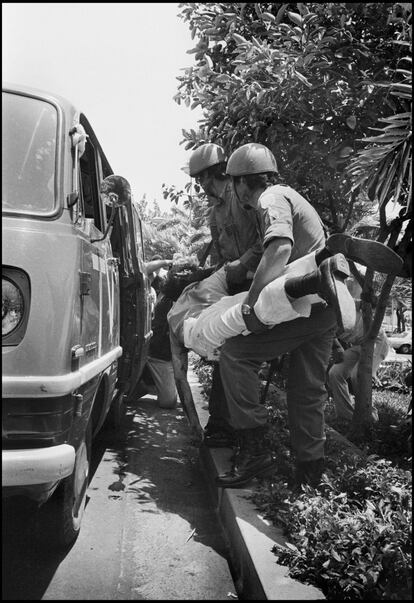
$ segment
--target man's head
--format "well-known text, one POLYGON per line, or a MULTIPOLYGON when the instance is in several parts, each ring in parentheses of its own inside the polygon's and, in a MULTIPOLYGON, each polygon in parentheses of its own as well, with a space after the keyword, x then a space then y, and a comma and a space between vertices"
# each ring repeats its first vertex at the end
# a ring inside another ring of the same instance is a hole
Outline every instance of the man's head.
POLYGON ((179 261, 171 268, 161 289, 164 296, 175 301, 178 299, 182 292, 189 284, 198 282, 211 275, 215 268, 214 267, 204 268, 197 266, 199 265, 190 259, 188 262, 184 261, 179 261))
POLYGON ((264 145, 257 143, 247 143, 234 151, 229 158, 227 165, 226 173, 232 177, 233 186, 237 197, 240 203, 245 206, 250 206, 255 205, 260 194, 269 186, 276 183, 278 171, 276 160, 272 152, 264 145))
POLYGON ((124 177, 116 175, 110 175, 101 182, 100 189, 100 193, 105 203, 109 205, 115 205, 117 206, 130 203, 131 199, 131 188, 129 182, 124 177))
POLYGON ((206 194, 213 196, 217 196, 217 186, 227 179, 226 172, 226 157, 224 151, 220 146, 213 143, 206 143, 197 148, 191 155, 189 163, 189 175, 195 178, 197 183, 201 185, 206 194))

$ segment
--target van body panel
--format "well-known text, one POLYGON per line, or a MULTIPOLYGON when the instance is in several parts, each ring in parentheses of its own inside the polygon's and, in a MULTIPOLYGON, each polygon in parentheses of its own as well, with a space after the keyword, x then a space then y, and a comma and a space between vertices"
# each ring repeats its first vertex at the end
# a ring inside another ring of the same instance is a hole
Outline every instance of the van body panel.
POLYGON ((61 375, 22 376, 20 377, 4 375, 2 381, 2 396, 10 398, 17 397, 34 397, 38 396, 43 398, 64 395, 72 393, 86 383, 93 377, 100 374, 114 363, 122 354, 122 348, 118 346, 99 358, 89 362, 76 371, 61 375))
POLYGON ((2 486, 7 487, 48 483, 57 481, 71 475, 74 466, 75 456, 75 451, 73 447, 67 444, 33 450, 7 450, 2 452, 2 486))
POLYGON ((117 208, 114 221, 108 231, 111 208, 105 206, 99 193, 102 180, 113 172, 97 137, 85 115, 66 99, 42 91, 9 84, 2 88, 8 102, 3 105, 3 122, 6 126, 3 136, 3 155, 9 159, 4 166, 2 263, 9 289, 20 285, 24 303, 17 302, 15 316, 24 308, 25 321, 2 337, 3 448, 7 451, 3 459, 6 470, 5 490, 24 494, 43 502, 54 492, 55 482, 69 476, 73 468, 71 459, 84 440, 88 424, 92 425, 93 437, 99 431, 115 397, 132 395, 144 368, 151 334, 150 287, 145 268, 140 215, 131 203, 117 208), (81 151, 75 135, 83 129, 86 142, 81 151), (55 173, 42 172, 52 166, 55 173))
POLYGON ((73 266, 80 266, 80 246, 76 237, 73 233, 73 226, 57 220, 48 222, 31 219, 5 216, 3 220, 2 264, 22 270, 29 275, 30 287, 30 302, 28 322, 24 339, 16 346, 8 346, 6 337, 3 341, 3 375, 10 378, 13 376, 62 375, 71 371, 71 347, 79 341, 80 321, 79 276, 73 266))

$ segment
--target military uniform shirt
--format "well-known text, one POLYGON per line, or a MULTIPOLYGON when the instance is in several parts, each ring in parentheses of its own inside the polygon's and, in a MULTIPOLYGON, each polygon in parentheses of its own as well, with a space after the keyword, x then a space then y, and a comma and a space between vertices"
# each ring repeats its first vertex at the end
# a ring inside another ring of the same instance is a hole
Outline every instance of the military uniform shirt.
POLYGON ((292 243, 292 250, 289 259, 289 263, 313 251, 323 248, 325 243, 325 232, 323 224, 318 214, 309 202, 291 187, 279 184, 267 188, 259 198, 256 212, 258 224, 263 240, 263 247, 267 246, 271 240, 282 237, 290 239, 292 243))
POLYGON ((214 247, 220 264, 238 259, 248 270, 255 271, 261 259, 263 249, 254 214, 240 205, 233 191, 230 181, 225 186, 221 198, 209 197, 212 204, 210 216, 210 229, 214 247))

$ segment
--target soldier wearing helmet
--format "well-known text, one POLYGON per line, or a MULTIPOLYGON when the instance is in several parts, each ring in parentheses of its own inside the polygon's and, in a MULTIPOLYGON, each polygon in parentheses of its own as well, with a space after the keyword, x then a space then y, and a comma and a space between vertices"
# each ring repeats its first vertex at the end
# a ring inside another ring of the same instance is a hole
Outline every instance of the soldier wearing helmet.
MULTIPOLYGON (((262 245, 258 234, 255 216, 238 203, 231 185, 231 178, 226 173, 226 156, 222 147, 213 143, 206 143, 194 150, 189 159, 189 175, 194 178, 208 196, 210 207, 209 223, 213 246, 212 260, 217 269, 223 269, 214 274, 194 291, 198 301, 205 293, 210 300, 212 291, 225 284, 221 294, 226 295, 248 290, 251 282, 246 276, 255 271, 260 261, 262 253, 262 245), (222 278, 224 269, 225 280, 222 278)), ((210 417, 204 432, 204 441, 209 446, 222 446, 231 445, 235 439, 227 421, 226 404, 217 363, 215 363, 212 378, 212 389, 209 402, 210 417)))
MULTIPOLYGON (((291 442, 296 458, 296 483, 318 484, 324 465, 324 439, 323 407, 326 373, 336 328, 336 318, 333 308, 315 299, 310 316, 277 325, 272 328, 264 328, 255 316, 253 308, 263 288, 282 273, 288 263, 324 247, 326 237, 321 219, 309 202, 291 187, 278 183, 278 170, 274 155, 265 145, 248 143, 235 150, 229 158, 226 171, 231 177, 236 197, 243 207, 255 214, 264 249, 263 255, 243 304, 242 313, 247 329, 246 333, 227 340, 221 349, 219 366, 230 416, 229 421, 239 437, 240 444, 239 453, 235 455, 232 470, 217 477, 217 484, 222 487, 241 487, 253 477, 264 475, 273 469, 274 461, 265 445, 267 409, 259 402, 258 371, 262 363, 290 352, 290 367, 287 397, 288 401, 291 442)), ((334 280, 335 276, 328 266, 329 276, 334 280)))
POLYGON ((226 277, 230 292, 246 288, 246 277, 248 272, 254 272, 260 260, 262 252, 262 247, 259 240, 255 221, 251 213, 247 211, 237 202, 231 184, 231 179, 226 173, 226 158, 223 148, 213 143, 207 143, 202 145, 193 152, 189 161, 189 173, 203 189, 208 197, 211 210, 209 219, 214 251, 212 256, 218 268, 225 264, 226 277))

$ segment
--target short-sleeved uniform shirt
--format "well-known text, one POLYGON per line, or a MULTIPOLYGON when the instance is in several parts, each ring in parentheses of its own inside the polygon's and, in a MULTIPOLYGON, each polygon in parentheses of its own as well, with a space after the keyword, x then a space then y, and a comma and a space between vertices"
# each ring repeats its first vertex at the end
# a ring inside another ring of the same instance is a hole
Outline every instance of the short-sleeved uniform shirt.
POLYGON ((221 264, 225 262, 240 259, 242 263, 248 270, 255 271, 261 259, 263 248, 255 217, 250 211, 243 208, 238 201, 229 182, 224 189, 221 198, 209 197, 212 204, 210 216, 210 230, 218 261, 221 264))
POLYGON ((319 215, 309 202, 291 187, 279 184, 267 188, 259 198, 256 213, 259 228, 263 242, 264 249, 272 239, 283 237, 288 238, 292 243, 292 249, 288 263, 324 247, 326 237, 324 227, 319 215))

